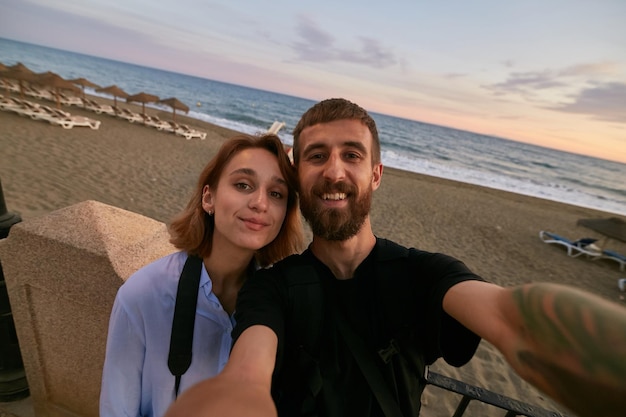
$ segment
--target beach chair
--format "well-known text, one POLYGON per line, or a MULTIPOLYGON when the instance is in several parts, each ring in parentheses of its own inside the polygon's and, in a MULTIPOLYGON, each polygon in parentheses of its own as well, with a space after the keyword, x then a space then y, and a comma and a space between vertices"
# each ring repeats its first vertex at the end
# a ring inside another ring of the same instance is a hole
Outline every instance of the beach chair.
POLYGON ((50 123, 58 125, 66 129, 70 129, 74 127, 88 127, 94 130, 98 130, 101 123, 101 121, 82 116, 70 116, 68 117, 53 119, 50 123))
POLYGON ((602 259, 606 259, 614 261, 618 263, 619 265, 620 271, 624 271, 626 268, 626 256, 619 253, 613 250, 606 249, 602 251, 602 253, 600 257, 602 259))
POLYGON ((0 100, 0 110, 8 111, 12 111, 21 107, 23 107, 22 100, 10 97, 6 97, 1 99, 0 100))
POLYGON ((61 104, 69 106, 73 105, 76 106, 81 106, 83 103, 81 98, 74 96, 69 96, 63 93, 59 92, 54 92, 53 95, 55 101, 58 95, 58 97, 61 104))
POLYGON ((142 116, 142 115, 133 112, 127 109, 123 108, 117 108, 116 113, 117 117, 123 118, 131 123, 138 122, 143 122, 144 120, 142 116))
POLYGON ((96 114, 100 114, 105 113, 111 115, 115 115, 116 113, 113 107, 107 104, 101 104, 93 100, 88 99, 83 97, 83 104, 85 109, 95 112, 96 114))
POLYGON ((170 128, 170 124, 166 121, 162 120, 157 116, 153 116, 145 115, 144 117, 146 126, 150 126, 153 127, 160 131, 164 130, 168 130, 170 128))
POLYGON ((572 241, 564 237, 551 232, 541 230, 539 234, 540 239, 545 243, 549 244, 553 244, 565 247, 567 251, 567 255, 573 257, 584 255, 589 258, 598 259, 602 256, 602 252, 592 244, 598 240, 591 238, 584 238, 574 241, 572 241))
POLYGON ((282 122, 274 121, 270 128, 268 129, 267 133, 277 135, 280 130, 285 126, 285 122, 282 122))
POLYGON ((174 122, 170 122, 174 128, 174 133, 179 136, 185 137, 188 141, 194 138, 198 138, 202 140, 206 139, 206 133, 197 130, 189 127, 188 125, 177 123, 174 126, 174 122))

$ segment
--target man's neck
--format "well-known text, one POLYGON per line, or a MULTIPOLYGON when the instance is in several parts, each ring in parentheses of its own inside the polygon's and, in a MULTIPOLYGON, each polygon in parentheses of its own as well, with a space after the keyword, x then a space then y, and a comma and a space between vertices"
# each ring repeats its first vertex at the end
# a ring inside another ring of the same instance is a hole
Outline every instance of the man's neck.
POLYGON ((344 241, 332 241, 326 240, 314 235, 310 248, 313 254, 323 263, 329 268, 337 279, 348 279, 352 278, 356 269, 369 254, 373 248, 376 242, 376 238, 372 231, 369 216, 357 234, 349 239, 344 241))

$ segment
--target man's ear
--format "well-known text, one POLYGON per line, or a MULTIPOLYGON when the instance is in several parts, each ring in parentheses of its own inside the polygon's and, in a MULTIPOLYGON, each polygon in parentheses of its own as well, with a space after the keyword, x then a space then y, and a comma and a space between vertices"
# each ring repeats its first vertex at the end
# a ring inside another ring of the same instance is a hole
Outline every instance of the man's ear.
POLYGON ((202 195, 202 207, 204 211, 211 215, 214 213, 214 201, 213 194, 210 189, 209 185, 205 185, 203 188, 202 195))
POLYGON ((382 178, 383 171, 383 167, 382 163, 379 163, 374 165, 373 169, 372 178, 372 190, 376 190, 380 186, 382 178))

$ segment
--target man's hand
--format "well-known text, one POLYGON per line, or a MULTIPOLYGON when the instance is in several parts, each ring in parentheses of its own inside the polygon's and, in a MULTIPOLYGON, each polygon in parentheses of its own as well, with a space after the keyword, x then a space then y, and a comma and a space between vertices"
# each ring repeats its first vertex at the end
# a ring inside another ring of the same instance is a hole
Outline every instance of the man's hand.
POLYGON ((277 417, 277 412, 269 391, 266 387, 243 382, 220 375, 201 382, 182 393, 168 410, 164 417, 190 417, 197 416, 202 417, 221 416, 254 417, 277 417))
POLYGON ((215 377, 199 383, 182 393, 166 413, 165 417, 186 417, 193 416, 210 417, 214 416, 225 417, 277 417, 277 412, 271 394, 271 379, 274 368, 277 349, 277 337, 273 331, 267 327, 258 325, 246 329, 241 335, 235 344, 228 362, 223 371, 215 377))

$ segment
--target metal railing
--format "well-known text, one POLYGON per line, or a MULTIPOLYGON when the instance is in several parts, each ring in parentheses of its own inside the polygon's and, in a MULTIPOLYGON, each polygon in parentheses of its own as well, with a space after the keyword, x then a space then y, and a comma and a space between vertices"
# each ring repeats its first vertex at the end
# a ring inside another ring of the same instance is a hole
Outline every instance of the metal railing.
POLYGON ((522 402, 494 392, 478 387, 457 380, 431 371, 427 369, 425 377, 427 384, 431 385, 459 394, 462 398, 458 405, 452 417, 462 417, 472 399, 486 404, 506 410, 505 417, 523 416, 532 417, 568 417, 565 415, 554 411, 550 411, 527 403, 522 402))

